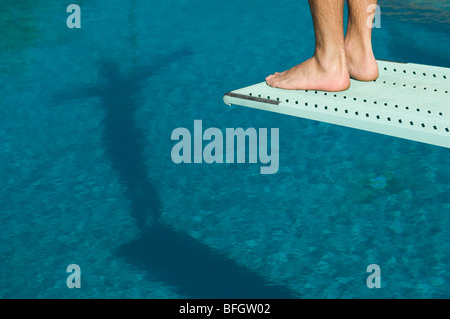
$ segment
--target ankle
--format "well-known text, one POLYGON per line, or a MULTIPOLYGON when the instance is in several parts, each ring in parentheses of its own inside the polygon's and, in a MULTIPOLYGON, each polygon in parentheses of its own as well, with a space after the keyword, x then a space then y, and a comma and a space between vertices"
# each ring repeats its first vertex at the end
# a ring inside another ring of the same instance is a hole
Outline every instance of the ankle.
POLYGON ((345 53, 347 58, 357 56, 364 59, 369 58, 373 58, 373 52, 372 48, 371 41, 364 38, 365 37, 360 37, 349 35, 347 35, 345 39, 344 44, 345 53))
POLYGON ((315 52, 314 57, 319 68, 324 72, 343 73, 347 73, 347 65, 345 49, 335 50, 327 50, 329 51, 318 49, 316 48, 315 52))

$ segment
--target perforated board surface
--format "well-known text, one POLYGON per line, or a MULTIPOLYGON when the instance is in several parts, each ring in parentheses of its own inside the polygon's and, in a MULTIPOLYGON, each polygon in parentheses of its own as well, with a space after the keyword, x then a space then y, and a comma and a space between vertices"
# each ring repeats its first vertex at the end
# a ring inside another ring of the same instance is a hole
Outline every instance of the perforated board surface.
POLYGON ((299 90, 286 90, 270 87, 264 82, 230 92, 224 95, 224 102, 228 105, 239 105, 339 125, 450 148, 450 69, 446 68, 415 64, 393 62, 378 60, 380 75, 376 81, 370 82, 363 82, 352 80, 350 89, 342 92, 331 92, 299 90))

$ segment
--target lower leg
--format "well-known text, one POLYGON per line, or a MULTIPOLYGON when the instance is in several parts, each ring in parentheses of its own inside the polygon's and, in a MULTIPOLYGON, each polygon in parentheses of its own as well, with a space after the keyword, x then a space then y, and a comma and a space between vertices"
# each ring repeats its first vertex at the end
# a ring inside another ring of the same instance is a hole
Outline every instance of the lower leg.
POLYGON ((266 78, 268 85, 279 88, 288 89, 321 90, 328 91, 341 91, 346 89, 350 86, 350 81, 346 64, 346 57, 344 45, 343 16, 344 0, 309 0, 309 3, 313 19, 316 41, 316 46, 314 56, 310 59, 282 73, 277 73, 266 78))
POLYGON ((358 80, 365 81, 372 81, 378 78, 378 67, 373 53, 371 39, 373 21, 370 20, 374 12, 370 6, 373 6, 377 4, 377 0, 348 0, 348 24, 345 39, 345 49, 347 60, 347 66, 351 77, 358 80))

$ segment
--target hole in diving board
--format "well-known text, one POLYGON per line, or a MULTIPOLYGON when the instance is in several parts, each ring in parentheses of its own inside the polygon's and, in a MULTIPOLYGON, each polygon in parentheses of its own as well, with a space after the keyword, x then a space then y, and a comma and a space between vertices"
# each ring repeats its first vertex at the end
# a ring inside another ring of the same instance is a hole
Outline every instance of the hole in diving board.
MULTIPOLYGON (((414 115, 416 112, 420 112, 423 111, 419 108, 415 108, 415 109, 408 106, 404 106, 403 109, 407 111, 414 112, 414 115)), ((318 109, 318 108, 322 107, 318 104, 314 104, 314 108, 318 109)), ((333 108, 332 108, 335 112, 339 112, 339 108, 335 107, 333 108)), ((397 109, 401 107, 397 104, 396 103, 393 107, 397 109)), ((323 107, 324 110, 328 110, 329 106, 325 105, 323 107)), ((433 114, 432 110, 427 110, 428 115, 429 114, 433 114)), ((439 117, 445 115, 441 112, 438 113, 439 117)), ((308 102, 305 102, 303 106, 308 107, 308 102)), ((347 115, 349 111, 347 109, 343 111, 347 115)), ((366 112, 366 117, 369 118, 371 114, 367 113, 366 112)), ((389 106, 389 104, 385 102, 385 103, 382 104, 385 106, 389 106)), ((359 114, 358 110, 357 112, 356 110, 355 115, 359 116, 359 114)), ((374 105, 379 103, 377 101, 373 101, 374 105)), ((380 118, 379 114, 375 117, 380 120, 380 118)), ((295 101, 295 104, 297 105, 300 103, 297 101, 295 101)), ((287 98, 286 102, 288 103, 289 101, 287 98)), ((402 123, 401 119, 398 123, 402 123)), ((367 100, 363 100, 363 101, 368 102, 367 100)), ((387 120, 390 121, 390 119, 387 120)))
MULTIPOLYGON (((363 99, 362 102, 367 103, 372 103, 375 105, 382 104, 386 107, 390 107, 391 106, 389 103, 376 100, 369 101, 368 99, 363 99)), ((334 98, 340 98, 347 99, 347 95, 343 95, 342 93, 338 93, 331 96, 334 98)), ((413 111, 413 109, 408 106, 405 106, 404 109, 408 111, 413 111)), ((354 102, 358 101, 358 97, 350 97, 354 102)), ((399 104, 395 104, 391 107, 393 107, 397 109, 399 108, 399 104)), ((419 108, 414 109, 418 112, 422 110, 419 108)), ((427 110, 428 114, 432 114, 431 110, 427 110)), ((442 111, 438 114, 443 117, 443 115, 442 111)), ((306 93, 309 91, 307 90, 302 91, 306 93)), ((304 104, 307 106, 307 103, 304 104)), ((323 93, 326 94, 326 93, 327 92, 323 93)))
MULTIPOLYGON (((419 88, 425 91, 426 91, 430 88, 429 87, 413 85, 408 87, 408 84, 404 83, 392 82, 388 82, 385 80, 381 83, 385 84, 390 85, 397 87, 408 88, 418 89, 419 88)), ((441 90, 441 91, 436 88, 432 88, 428 91, 431 91, 435 93, 443 93, 448 94, 448 90, 444 91, 441 90)))
MULTIPOLYGON (((279 104, 282 99, 283 98, 279 97, 275 97, 268 95, 267 99, 261 98, 261 94, 258 94, 258 98, 253 97, 255 93, 251 92, 246 95, 252 100, 256 100, 256 101, 274 104, 279 104)), ((349 109, 341 109, 337 107, 331 107, 331 108, 327 105, 314 104, 314 108, 329 112, 329 111, 333 111, 336 113, 342 112, 341 113, 349 114, 349 109)), ((408 125, 424 129, 428 127, 422 122, 419 126, 415 125, 414 121, 410 121, 404 122, 402 118, 397 119, 398 124, 408 125)), ((383 121, 383 118, 379 115, 374 115, 369 112, 362 114, 367 118, 374 118, 379 121, 383 121)), ((408 106, 403 106, 402 108, 407 111, 410 111, 415 113, 423 111, 420 107, 412 108, 408 106)), ((393 105, 393 106, 386 102, 380 102, 386 107, 393 107, 398 110, 401 107, 397 104, 393 105)), ((336 99, 342 97, 346 98, 348 96, 337 93, 331 96, 336 99)), ((293 102, 289 99, 283 99, 287 103, 295 103, 296 105, 300 105, 298 99, 293 102)), ((353 116, 359 117, 361 111, 355 110, 353 116)), ((392 123, 392 118, 388 116, 384 120, 392 123)), ((434 114, 431 110, 425 108, 427 114, 434 114)), ((436 131, 440 130, 437 125, 433 125, 433 129, 436 131)), ((448 127, 443 129, 446 133, 450 133, 450 129, 448 127)), ((372 103, 376 105, 378 104, 378 100, 373 100, 372 103)), ((440 116, 444 116, 443 112, 436 113, 440 116)), ((366 99, 361 100, 365 103, 370 102, 366 99)), ((308 101, 303 104, 308 108, 308 101)), ((314 94, 318 94, 319 91, 314 91, 314 94)), ((357 101, 356 97, 351 98, 355 101, 357 101)), ((328 95, 328 93, 323 91, 324 95, 328 95)), ((237 94, 236 96, 242 97, 242 95, 237 94)))
MULTIPOLYGON (((382 120, 382 118, 379 114, 374 116, 370 113, 364 113, 365 118, 370 118, 374 117, 378 120, 382 120)), ((346 114, 349 114, 349 110, 347 109, 340 110, 337 106, 331 109, 335 112, 342 112, 346 114)), ((411 126, 415 126, 415 125, 414 121, 410 121, 405 123, 404 122, 402 118, 396 120, 399 122, 397 123, 402 124, 408 124, 411 126)), ((328 112, 329 108, 328 105, 325 105, 321 106, 318 104, 314 104, 314 108, 319 109, 322 107, 323 110, 327 110, 328 112)), ((355 111, 354 112, 354 116, 355 116, 359 117, 360 113, 361 112, 357 110, 355 111)), ((389 122, 393 121, 392 120, 391 117, 387 117, 385 120, 389 122)), ((426 128, 426 126, 423 122, 419 127, 426 128)), ((305 107, 308 107, 308 102, 305 102, 305 107)), ((410 107, 406 107, 407 110, 410 107)), ((420 108, 416 110, 420 111, 420 108)), ((398 108, 398 105, 395 106, 398 108)), ((298 100, 297 103, 295 104, 298 104, 298 100)))
MULTIPOLYGON (((413 70, 409 72, 412 74, 421 77, 425 77, 446 79, 448 78, 447 75, 443 74, 439 75, 435 72, 436 73, 430 73, 432 74, 425 72, 417 72, 417 70, 413 70)), ((397 67, 389 68, 386 66, 384 66, 383 69, 385 71, 393 71, 395 74, 398 70, 397 67)), ((409 74, 408 71, 409 70, 404 69, 400 70, 405 74, 409 74)))

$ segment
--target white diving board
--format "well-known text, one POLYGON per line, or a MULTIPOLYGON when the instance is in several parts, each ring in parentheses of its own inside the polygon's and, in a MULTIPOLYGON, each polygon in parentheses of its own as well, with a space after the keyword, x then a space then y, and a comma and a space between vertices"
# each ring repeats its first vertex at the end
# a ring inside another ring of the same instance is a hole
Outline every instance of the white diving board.
POLYGON ((380 75, 376 81, 368 82, 363 82, 352 80, 350 89, 340 92, 331 92, 304 90, 286 90, 270 87, 264 82, 230 92, 223 96, 226 105, 238 105, 319 121, 392 136, 434 145, 450 148, 450 68, 378 60, 380 75))

